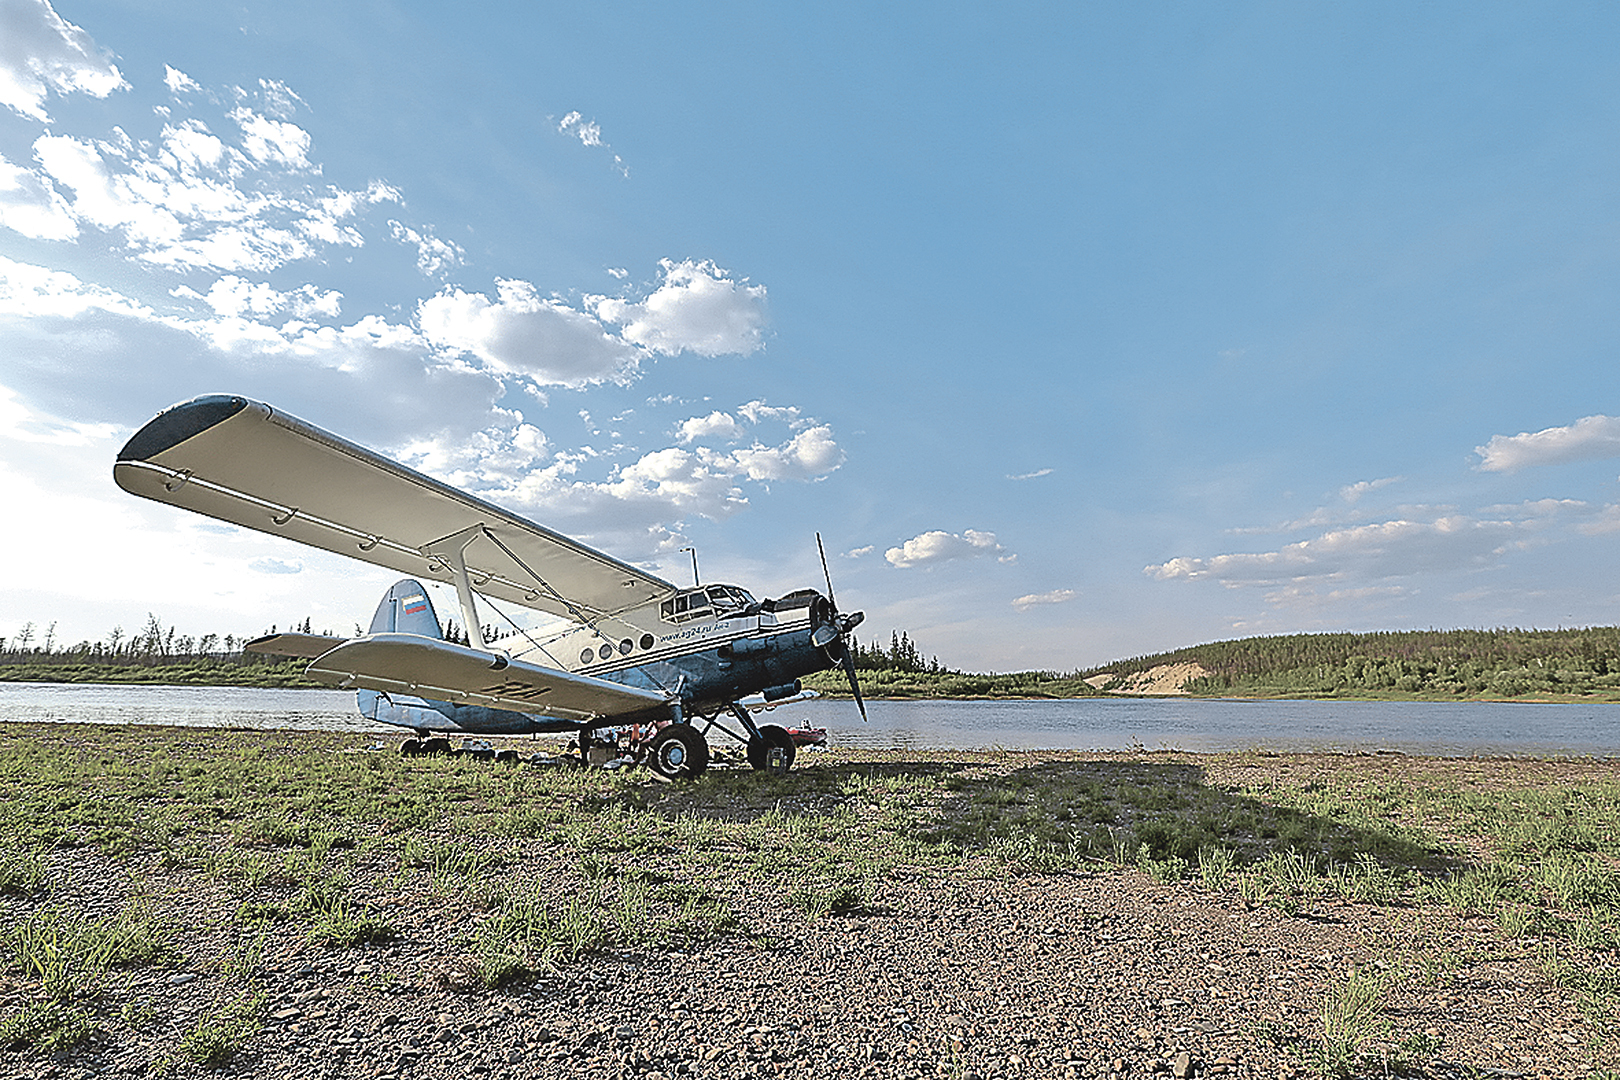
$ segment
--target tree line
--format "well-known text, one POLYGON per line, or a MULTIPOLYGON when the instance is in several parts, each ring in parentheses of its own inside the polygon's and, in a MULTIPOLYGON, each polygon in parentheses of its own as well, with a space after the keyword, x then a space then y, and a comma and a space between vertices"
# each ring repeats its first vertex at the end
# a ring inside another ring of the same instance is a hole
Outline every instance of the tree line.
MULTIPOLYGON (((197 636, 181 634, 173 624, 166 625, 154 614, 149 612, 143 628, 132 633, 117 625, 103 639, 66 644, 57 639, 55 620, 41 628, 29 621, 9 637, 0 637, 0 664, 84 664, 116 666, 144 665, 151 666, 204 661, 227 662, 253 661, 252 654, 242 654, 242 648, 251 638, 243 635, 208 633, 197 636)), ((311 633, 312 620, 308 617, 288 628, 290 632, 311 633)), ((265 633, 277 633, 276 624, 265 633)))
POLYGON ((890 671, 910 673, 955 674, 951 669, 941 666, 936 656, 931 656, 925 662, 921 652, 906 631, 893 631, 891 635, 889 648, 885 650, 879 640, 874 640, 871 644, 863 645, 852 635, 850 646, 857 669, 873 671, 890 671))

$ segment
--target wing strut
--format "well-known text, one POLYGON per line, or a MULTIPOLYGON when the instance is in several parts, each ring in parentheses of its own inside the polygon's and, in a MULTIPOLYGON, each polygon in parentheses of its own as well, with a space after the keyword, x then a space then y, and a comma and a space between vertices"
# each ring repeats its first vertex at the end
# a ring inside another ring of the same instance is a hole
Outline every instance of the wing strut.
POLYGON ((486 527, 480 523, 425 545, 421 550, 424 555, 434 556, 449 566, 452 571, 468 637, 469 646, 481 651, 488 649, 477 614, 465 559, 465 549, 481 535, 489 535, 486 527))
POLYGON ((590 627, 594 630, 596 619, 587 615, 576 605, 538 574, 492 531, 485 530, 488 537, 536 582, 561 604, 583 624, 590 627))
POLYGON ((472 585, 466 563, 466 549, 480 537, 489 539, 520 567, 537 585, 581 623, 593 629, 600 617, 588 614, 538 574, 492 530, 482 522, 431 542, 419 549, 421 554, 437 560, 451 569, 470 642, 477 642, 476 647, 485 647, 481 626, 474 606, 472 585))

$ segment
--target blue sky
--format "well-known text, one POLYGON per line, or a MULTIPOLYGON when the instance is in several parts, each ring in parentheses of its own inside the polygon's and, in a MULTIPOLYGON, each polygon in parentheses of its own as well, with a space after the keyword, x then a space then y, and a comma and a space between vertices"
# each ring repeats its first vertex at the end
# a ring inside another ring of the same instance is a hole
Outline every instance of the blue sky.
POLYGON ((1620 11, 1598 4, 934 5, 923 15, 862 5, 366 5, 0 0, 0 490, 10 523, 0 544, 0 636, 56 620, 58 640, 94 639, 155 614, 186 632, 253 633, 303 617, 341 631, 367 619, 390 574, 131 499, 111 484, 111 459, 130 432, 169 403, 212 391, 259 398, 681 582, 696 546, 704 576, 772 595, 821 582, 813 533, 824 534, 842 607, 866 609, 872 634, 902 629, 948 665, 981 670, 1072 668, 1218 638, 1293 631, 1614 624, 1620 584, 1620 403, 1616 399, 1620 11))

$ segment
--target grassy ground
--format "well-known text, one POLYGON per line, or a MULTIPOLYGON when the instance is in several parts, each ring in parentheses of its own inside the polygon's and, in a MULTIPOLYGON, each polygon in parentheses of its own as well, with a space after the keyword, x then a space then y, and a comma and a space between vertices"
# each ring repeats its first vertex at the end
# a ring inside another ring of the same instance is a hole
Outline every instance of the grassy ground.
MULTIPOLYGON (((227 1064, 268 1022, 260 978, 266 941, 289 933, 330 949, 353 949, 403 932, 401 895, 432 896, 442 924, 464 927, 456 943, 466 979, 494 988, 631 943, 681 946, 760 932, 726 883, 749 882, 748 909, 793 910, 810 919, 882 910, 897 877, 936 874, 949 881, 1009 879, 1031 874, 1137 874, 1300 916, 1327 902, 1455 912, 1489 926, 1487 952, 1533 960, 1548 988, 1573 997, 1588 1019, 1590 1062, 1620 1057, 1620 773, 1609 763, 1171 754, 831 753, 783 777, 716 769, 696 783, 664 785, 636 773, 414 758, 364 750, 355 736, 60 725, 0 725, 0 1002, 0 1048, 29 1061, 137 1036, 154 1007, 131 989, 134 971, 205 966, 222 991, 154 1066, 227 1064), (90 896, 67 888, 68 869, 89 857, 110 866, 119 886, 90 896), (211 902, 180 916, 174 898, 143 884, 159 872, 181 876, 211 902)), ((1325 990, 1315 1028, 1292 1049, 1301 1069, 1323 1075, 1371 1075, 1395 1053, 1421 1056, 1425 1034, 1400 1028, 1385 975, 1350 971, 1325 990)), ((1385 969, 1443 981, 1464 963, 1436 944, 1385 957, 1385 969)))

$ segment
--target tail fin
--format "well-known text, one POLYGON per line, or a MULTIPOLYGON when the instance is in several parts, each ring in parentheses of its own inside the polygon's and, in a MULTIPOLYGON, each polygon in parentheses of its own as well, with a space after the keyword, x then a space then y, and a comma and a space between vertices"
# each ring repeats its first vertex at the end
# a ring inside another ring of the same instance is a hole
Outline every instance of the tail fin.
POLYGON ((368 632, 373 634, 392 632, 415 634, 441 640, 443 634, 429 597, 423 586, 415 579, 403 579, 392 586, 384 596, 377 609, 368 632))

